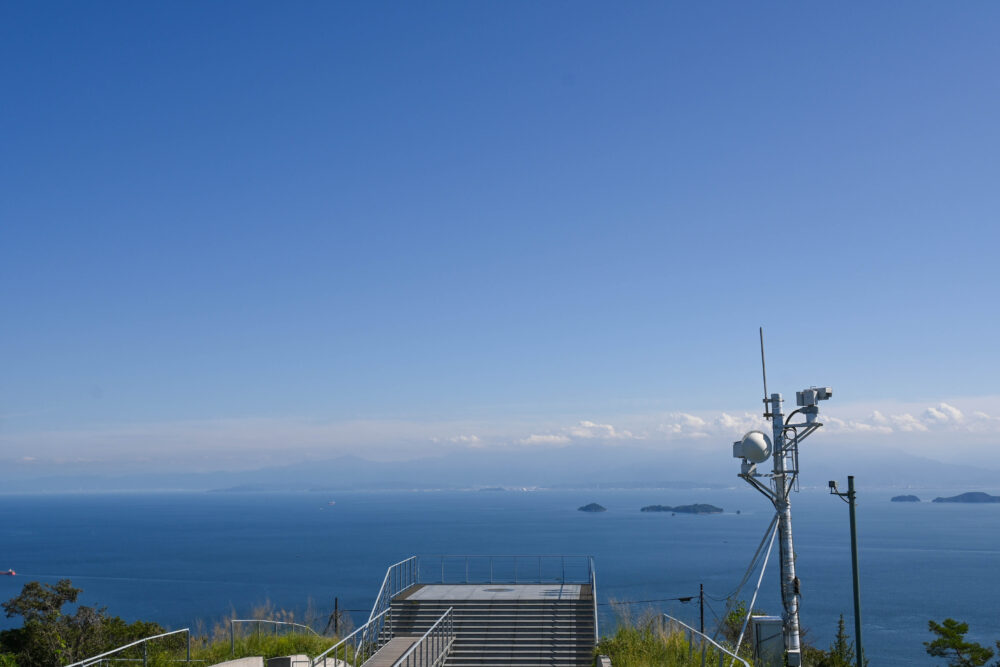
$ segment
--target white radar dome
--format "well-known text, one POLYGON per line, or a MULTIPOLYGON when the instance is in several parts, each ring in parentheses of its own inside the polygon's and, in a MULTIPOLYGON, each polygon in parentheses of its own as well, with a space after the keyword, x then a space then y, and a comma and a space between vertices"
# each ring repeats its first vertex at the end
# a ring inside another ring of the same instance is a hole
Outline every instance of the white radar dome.
POLYGON ((744 435, 741 441, 742 455, 745 459, 753 463, 761 463, 765 461, 770 457, 772 449, 772 444, 767 435, 760 431, 751 431, 744 435))

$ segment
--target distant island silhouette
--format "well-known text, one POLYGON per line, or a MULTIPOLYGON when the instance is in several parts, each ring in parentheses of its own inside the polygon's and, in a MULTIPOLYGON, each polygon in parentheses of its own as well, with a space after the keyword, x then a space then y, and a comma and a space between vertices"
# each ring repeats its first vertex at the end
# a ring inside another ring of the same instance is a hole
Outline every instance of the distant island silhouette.
POLYGON ((933 500, 934 503, 1000 503, 1000 496, 995 496, 982 492, 967 492, 956 496, 948 497, 938 497, 933 500))
POLYGON ((891 502, 920 502, 920 498, 914 495, 899 495, 891 498, 891 502))
POLYGON ((596 503, 592 503, 585 505, 578 508, 578 511, 595 513, 598 512, 603 512, 607 511, 606 508, 596 503))
POLYGON ((722 513, 724 509, 708 504, 691 504, 689 505, 672 506, 660 505, 651 505, 643 507, 640 511, 645 512, 666 512, 696 514, 707 514, 722 513))

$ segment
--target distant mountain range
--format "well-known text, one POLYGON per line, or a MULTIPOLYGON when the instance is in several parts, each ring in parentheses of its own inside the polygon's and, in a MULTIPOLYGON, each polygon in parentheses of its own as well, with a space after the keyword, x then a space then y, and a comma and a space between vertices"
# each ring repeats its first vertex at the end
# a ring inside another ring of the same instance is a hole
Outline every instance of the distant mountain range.
MULTIPOLYGON (((60 468, 22 465, 10 461, 0 468, 0 490, 8 493, 178 490, 263 492, 416 489, 472 489, 494 487, 589 488, 726 488, 743 484, 737 478, 739 465, 723 442, 715 450, 636 448, 604 446, 575 446, 560 448, 535 448, 519 447, 458 451, 447 455, 403 461, 382 462, 349 456, 240 471, 195 472, 138 470, 113 474, 93 469, 78 469, 59 474, 60 468)), ((854 473, 871 488, 997 488, 998 470, 980 466, 950 464, 886 449, 804 446, 801 454, 802 486, 825 487, 827 479, 841 479, 854 473)))

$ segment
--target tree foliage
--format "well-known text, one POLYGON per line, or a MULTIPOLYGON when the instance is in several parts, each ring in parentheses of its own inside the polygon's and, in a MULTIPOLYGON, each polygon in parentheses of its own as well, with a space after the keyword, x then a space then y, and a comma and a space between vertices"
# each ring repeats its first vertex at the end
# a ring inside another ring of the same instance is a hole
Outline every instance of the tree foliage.
POLYGON ((0 632, 0 653, 14 656, 18 667, 53 667, 90 657, 138 639, 163 632, 158 624, 138 621, 130 624, 118 617, 109 616, 105 608, 80 606, 71 614, 64 613, 63 606, 76 602, 82 590, 73 587, 70 580, 64 579, 53 585, 34 581, 26 583, 19 595, 1 604, 8 618, 20 617, 24 620, 21 628, 0 632))
MULTIPOLYGON (((965 636, 969 629, 968 624, 948 618, 941 623, 929 620, 929 630, 937 636, 932 642, 923 642, 928 654, 935 657, 947 658, 950 667, 982 667, 994 656, 994 651, 977 643, 965 641, 965 636)), ((999 650, 1000 642, 996 642, 999 650)))

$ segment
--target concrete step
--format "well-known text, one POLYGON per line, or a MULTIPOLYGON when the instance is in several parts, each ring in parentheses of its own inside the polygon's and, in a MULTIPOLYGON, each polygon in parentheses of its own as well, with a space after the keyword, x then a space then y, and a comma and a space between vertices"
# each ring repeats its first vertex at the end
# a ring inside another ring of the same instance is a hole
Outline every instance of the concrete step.
POLYGON ((594 632, 593 604, 591 599, 537 600, 422 600, 403 599, 392 602, 391 628, 398 634, 423 634, 450 606, 454 611, 453 626, 457 637, 444 667, 591 667, 593 662, 594 632))
MULTIPOLYGON (((456 617, 453 622, 455 626, 460 626, 470 628, 481 626, 511 625, 511 626, 531 624, 542 626, 564 625, 576 627, 590 625, 594 622, 592 617, 546 617, 540 618, 524 616, 502 616, 500 617, 456 617)), ((388 624, 392 627, 398 627, 408 625, 418 625, 429 627, 436 621, 438 617, 431 618, 419 617, 393 617, 388 624)))

